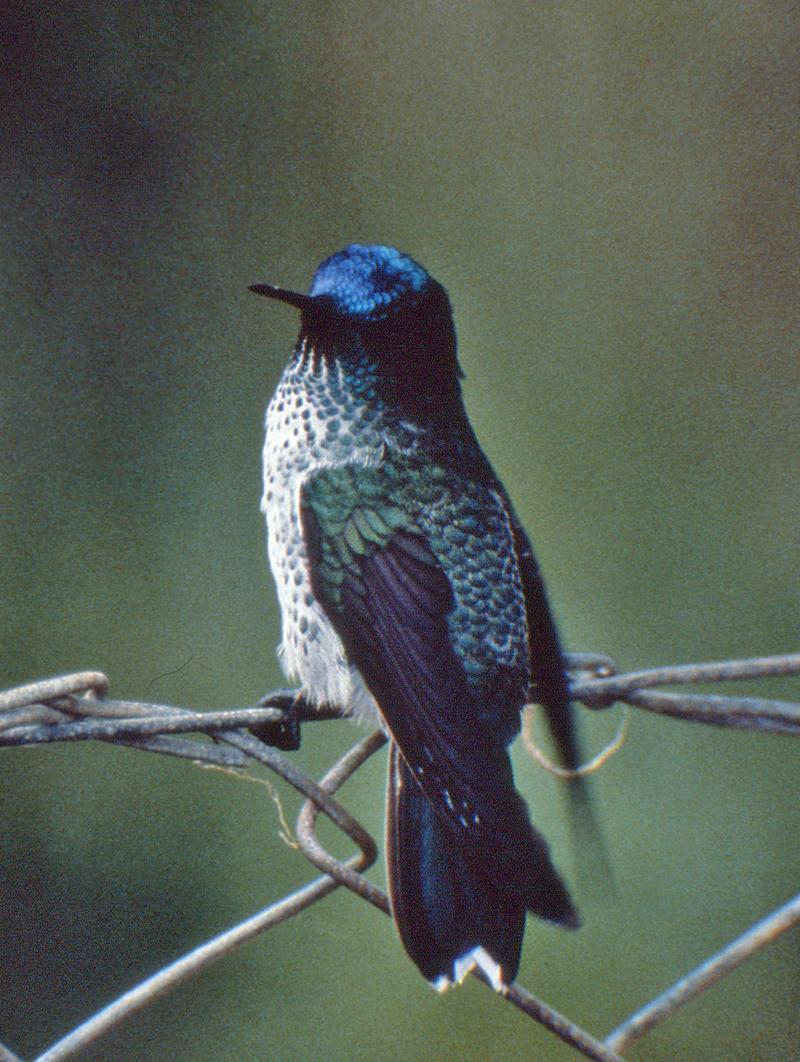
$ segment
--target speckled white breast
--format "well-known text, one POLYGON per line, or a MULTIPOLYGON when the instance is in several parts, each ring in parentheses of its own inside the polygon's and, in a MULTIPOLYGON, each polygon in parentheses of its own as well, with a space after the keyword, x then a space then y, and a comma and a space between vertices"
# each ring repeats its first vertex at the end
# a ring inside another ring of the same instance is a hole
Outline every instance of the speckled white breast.
POLYGON ((339 364, 315 363, 310 353, 301 349, 284 373, 266 412, 266 434, 263 455, 263 508, 267 523, 269 561, 277 588, 282 618, 282 639, 278 655, 288 679, 299 682, 306 696, 315 703, 336 705, 357 718, 377 725, 380 721, 375 702, 366 689, 358 671, 347 662, 342 643, 312 593, 308 560, 300 522, 300 492, 305 481, 321 468, 357 463, 366 465, 379 464, 383 446, 375 412, 356 402, 345 387, 339 364))

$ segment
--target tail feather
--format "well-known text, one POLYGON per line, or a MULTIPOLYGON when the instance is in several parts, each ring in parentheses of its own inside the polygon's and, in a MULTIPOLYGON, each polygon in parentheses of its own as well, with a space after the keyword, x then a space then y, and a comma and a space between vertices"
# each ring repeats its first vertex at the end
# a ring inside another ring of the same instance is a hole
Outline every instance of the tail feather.
POLYGON ((404 948, 426 978, 440 988, 462 979, 472 966, 480 966, 496 989, 512 982, 517 975, 525 921, 525 908, 501 891, 494 880, 466 857, 450 828, 437 814, 408 769, 395 744, 391 744, 387 824, 387 856, 390 899, 395 920, 404 948))

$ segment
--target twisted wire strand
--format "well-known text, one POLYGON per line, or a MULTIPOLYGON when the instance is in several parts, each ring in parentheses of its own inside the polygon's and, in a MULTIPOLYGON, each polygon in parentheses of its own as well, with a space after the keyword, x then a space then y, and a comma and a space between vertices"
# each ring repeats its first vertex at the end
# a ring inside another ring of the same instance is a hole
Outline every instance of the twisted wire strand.
MULTIPOLYGON (((35 1062, 61 1062, 91 1044, 128 1017, 260 933, 292 917, 342 886, 388 914, 387 895, 363 876, 376 860, 378 849, 375 840, 333 795, 387 739, 377 731, 346 752, 317 784, 285 755, 242 728, 281 726, 288 720, 307 722, 333 718, 340 714, 335 706, 311 707, 292 690, 275 690, 254 707, 198 712, 171 706, 108 698, 109 680, 102 672, 90 671, 51 678, 0 692, 0 748, 55 742, 97 740, 189 759, 194 762, 243 769, 255 761, 271 769, 306 798, 296 821, 300 851, 324 875, 202 945, 123 994, 40 1055, 35 1062), (314 827, 321 812, 353 841, 358 852, 343 862, 330 854, 318 840, 314 827)), ((800 675, 800 654, 657 668, 619 674, 612 660, 599 655, 577 654, 567 657, 573 698, 593 710, 602 710, 619 701, 655 713, 705 724, 800 736, 800 705, 783 700, 665 692, 654 687, 800 675)), ((800 921, 800 895, 765 918, 623 1022, 602 1042, 515 983, 503 997, 590 1059, 613 1062, 636 1040, 800 921)), ((21 1062, 11 1050, 0 1043, 0 1062, 21 1062)))

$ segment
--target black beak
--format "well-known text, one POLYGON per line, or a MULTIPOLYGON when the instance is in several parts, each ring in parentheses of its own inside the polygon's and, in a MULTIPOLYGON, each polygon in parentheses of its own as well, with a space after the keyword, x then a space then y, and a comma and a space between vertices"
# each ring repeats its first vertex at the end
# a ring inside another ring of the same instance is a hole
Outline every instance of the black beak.
POLYGON ((256 284, 249 287, 249 290, 257 294, 282 301, 291 305, 302 311, 309 310, 314 301, 313 297, 308 295, 288 290, 269 284, 256 284))

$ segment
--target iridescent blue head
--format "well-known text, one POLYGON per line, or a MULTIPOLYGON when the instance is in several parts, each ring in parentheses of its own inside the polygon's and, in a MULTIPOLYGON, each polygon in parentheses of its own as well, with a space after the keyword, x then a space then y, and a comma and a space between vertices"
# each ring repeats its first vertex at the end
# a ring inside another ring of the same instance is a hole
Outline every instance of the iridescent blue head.
POLYGON ((323 261, 316 271, 308 296, 266 284, 251 286, 251 291, 288 302, 304 311, 313 312, 319 310, 366 323, 384 320, 405 308, 410 308, 424 300, 426 291, 440 287, 417 262, 394 248, 378 245, 351 244, 323 261))
POLYGON ((380 245, 351 244, 323 261, 316 271, 308 296, 266 284, 254 285, 251 291, 295 305, 301 312, 301 339, 307 338, 318 352, 335 357, 346 356, 356 350, 369 356, 383 372, 393 377, 415 375, 423 386, 436 384, 437 392, 446 377, 456 381, 460 373, 456 359, 456 344, 450 304, 444 288, 415 260, 394 248, 380 245))
POLYGON ((391 247, 352 244, 325 260, 317 269, 310 290, 311 298, 329 298, 337 313, 366 322, 385 320, 404 307, 409 308, 418 303, 426 289, 436 283, 422 267, 408 256, 391 247))

